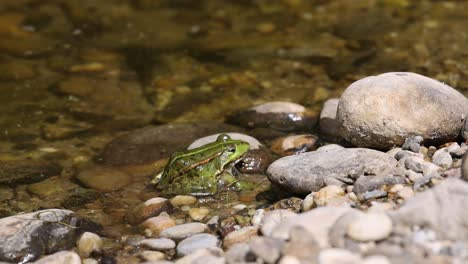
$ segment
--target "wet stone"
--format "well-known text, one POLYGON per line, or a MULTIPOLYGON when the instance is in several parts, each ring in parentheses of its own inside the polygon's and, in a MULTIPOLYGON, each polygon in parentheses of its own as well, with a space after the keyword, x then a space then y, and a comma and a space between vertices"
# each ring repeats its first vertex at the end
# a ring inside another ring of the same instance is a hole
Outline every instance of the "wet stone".
POLYGON ((127 215, 127 219, 129 223, 134 225, 138 224, 151 217, 159 215, 160 213, 171 209, 169 201, 165 198, 159 197, 155 197, 157 198, 152 198, 148 200, 143 203, 138 205, 129 211, 127 215))
POLYGON ((271 102, 263 104, 251 108, 247 110, 241 111, 228 119, 228 122, 248 128, 270 128, 281 131, 310 131, 315 126, 317 119, 316 114, 309 111, 303 106, 298 104, 287 102, 271 102))
POLYGON ((296 135, 279 138, 272 142, 271 146, 271 150, 276 154, 283 156, 292 155, 314 150, 316 148, 316 144, 318 139, 316 136, 309 134, 302 134, 300 135, 296 135))
POLYGON ((8 185, 27 184, 41 181, 49 177, 59 175, 61 171, 61 167, 55 164, 49 162, 29 160, 0 160, 0 185, 8 185))
POLYGON ((120 170, 115 169, 108 167, 99 166, 93 168, 82 171, 77 175, 77 179, 84 185, 88 187, 99 191, 106 192, 110 192, 122 189, 123 188, 130 184, 132 180, 130 175, 120 170))
POLYGON ((168 158, 173 152, 184 150, 190 143, 199 138, 207 135, 229 131, 240 131, 241 129, 228 125, 213 123, 199 123, 193 124, 187 123, 185 124, 170 124, 158 126, 150 126, 134 130, 111 141, 104 149, 101 155, 101 158, 104 164, 120 166, 126 165, 150 163, 164 158, 168 158))
POLYGON ((339 100, 338 98, 329 99, 324 102, 320 115, 319 123, 319 127, 320 135, 329 140, 334 141, 338 141, 340 138, 338 127, 339 127, 336 118, 337 111, 339 100))

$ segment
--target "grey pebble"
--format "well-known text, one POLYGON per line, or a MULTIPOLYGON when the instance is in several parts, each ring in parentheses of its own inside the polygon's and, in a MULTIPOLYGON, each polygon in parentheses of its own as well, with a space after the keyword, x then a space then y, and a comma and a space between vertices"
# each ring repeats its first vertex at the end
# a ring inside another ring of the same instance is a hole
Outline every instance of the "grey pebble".
POLYGON ((404 143, 402 147, 403 150, 409 150, 416 153, 419 153, 420 149, 420 143, 423 141, 423 137, 419 136, 411 136, 413 137, 406 138, 404 143))
POLYGON ((166 238, 160 238, 158 239, 145 239, 139 242, 139 245, 141 245, 149 248, 155 250, 167 250, 175 248, 176 245, 174 241, 170 239, 166 238))
POLYGON ((375 190, 367 192, 363 193, 360 197, 357 197, 362 201, 364 201, 372 199, 385 197, 387 196, 387 192, 383 190, 375 190))
POLYGON ((196 234, 189 237, 183 240, 178 244, 176 249, 177 251, 177 255, 180 256, 185 256, 199 249, 210 248, 215 247, 219 247, 220 243, 219 239, 215 236, 210 234, 206 234, 202 233, 204 234, 196 234))
POLYGON ((447 149, 443 148, 438 150, 433 154, 432 161, 435 165, 442 167, 447 168, 451 167, 453 161, 452 157, 448 151, 447 149))
POLYGON ((194 222, 192 223, 188 223, 174 226, 163 230, 160 234, 161 237, 169 238, 174 240, 179 241, 188 237, 195 234, 202 233, 207 229, 207 226, 202 223, 194 222))

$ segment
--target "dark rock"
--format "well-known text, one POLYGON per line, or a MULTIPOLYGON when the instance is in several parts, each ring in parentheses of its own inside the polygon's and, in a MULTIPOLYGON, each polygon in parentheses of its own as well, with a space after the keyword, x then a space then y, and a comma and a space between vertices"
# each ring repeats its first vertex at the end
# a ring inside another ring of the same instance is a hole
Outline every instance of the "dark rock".
POLYGON ((41 181, 51 176, 59 175, 61 171, 61 167, 55 164, 42 161, 24 160, 0 160, 0 185, 10 185, 25 184, 37 182, 41 181))
POLYGON ((135 130, 113 140, 105 147, 102 153, 101 158, 104 164, 120 166, 125 165, 132 165, 143 164, 169 157, 171 153, 183 150, 192 142, 197 139, 204 136, 227 131, 240 131, 241 129, 228 125, 213 123, 195 123, 193 124, 170 124, 158 126, 150 126, 135 130))
POLYGON ((272 162, 272 157, 266 148, 262 147, 262 148, 251 150, 248 151, 236 165, 236 168, 242 173, 250 174, 259 173, 264 173, 268 166, 272 162))
POLYGON ((74 216, 72 211, 56 209, 49 209, 31 213, 12 216, 0 219, 0 261, 24 262, 33 260, 44 254, 49 254, 61 250, 71 249, 75 244, 77 237, 82 233, 86 231, 95 232, 100 229, 100 226, 88 220, 74 216))
POLYGON ((413 159, 409 157, 405 159, 404 164, 406 169, 411 170, 417 173, 422 173, 423 171, 423 164, 417 160, 413 159))
POLYGON ((317 117, 316 114, 309 111, 301 105, 288 102, 270 102, 268 103, 262 104, 240 112, 228 118, 228 122, 234 124, 247 128, 272 128, 281 131, 310 131, 315 125, 317 121, 317 117))
POLYGON ((337 97, 332 99, 328 99, 323 105, 322 110, 320 114, 319 127, 320 135, 324 137, 325 139, 333 141, 338 141, 341 137, 339 133, 339 126, 336 119, 337 111, 339 100, 337 97))
POLYGON ((464 155, 463 159, 461 171, 462 171, 462 178, 466 181, 468 181, 468 152, 464 155))

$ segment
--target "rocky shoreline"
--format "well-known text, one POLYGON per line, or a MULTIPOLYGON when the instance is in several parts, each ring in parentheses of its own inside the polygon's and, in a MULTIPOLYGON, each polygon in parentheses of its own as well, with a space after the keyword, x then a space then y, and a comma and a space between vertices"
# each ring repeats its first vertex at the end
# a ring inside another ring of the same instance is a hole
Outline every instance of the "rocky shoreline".
POLYGON ((137 235, 115 235, 102 226, 69 210, 50 209, 0 218, 0 259, 6 263, 25 263, 33 260, 37 263, 275 263, 285 264, 306 263, 359 263, 374 264, 397 263, 464 263, 468 261, 468 183, 467 128, 468 100, 454 89, 442 83, 417 74, 404 72, 386 74, 364 78, 350 85, 339 99, 331 99, 325 103, 320 116, 314 116, 303 106, 286 102, 272 102, 251 108, 229 118, 230 122, 244 128, 223 125, 215 128, 201 125, 192 133, 182 124, 148 127, 131 132, 112 141, 103 149, 99 166, 81 169, 76 178, 77 183, 98 192, 110 193, 128 188, 140 193, 150 188, 148 176, 161 169, 168 154, 193 141, 192 148, 214 140, 219 132, 241 132, 228 134, 232 137, 248 141, 252 147, 240 170, 260 180, 257 192, 217 195, 212 198, 181 195, 170 198, 154 196, 154 191, 145 195, 143 201, 133 207, 122 208, 117 212, 126 222, 124 228, 133 230, 137 235), (280 192, 282 198, 265 207, 255 201, 266 192, 280 192), (146 189, 134 189, 131 178, 140 178, 146 189), (308 134, 317 121, 319 135, 308 134), (183 144, 173 143, 174 135, 183 140, 183 144), (188 132, 191 138, 183 138, 188 132))

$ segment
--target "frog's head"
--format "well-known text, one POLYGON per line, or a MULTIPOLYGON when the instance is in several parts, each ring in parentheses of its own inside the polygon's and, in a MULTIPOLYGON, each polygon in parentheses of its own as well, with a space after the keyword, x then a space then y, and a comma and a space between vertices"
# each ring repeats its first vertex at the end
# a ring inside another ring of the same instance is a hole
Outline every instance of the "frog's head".
POLYGON ((236 140, 232 139, 226 134, 220 134, 217 139, 216 142, 222 142, 223 147, 224 151, 220 158, 220 161, 222 165, 222 167, 228 163, 229 163, 238 159, 244 155, 249 149, 250 145, 246 142, 241 140, 236 140))

